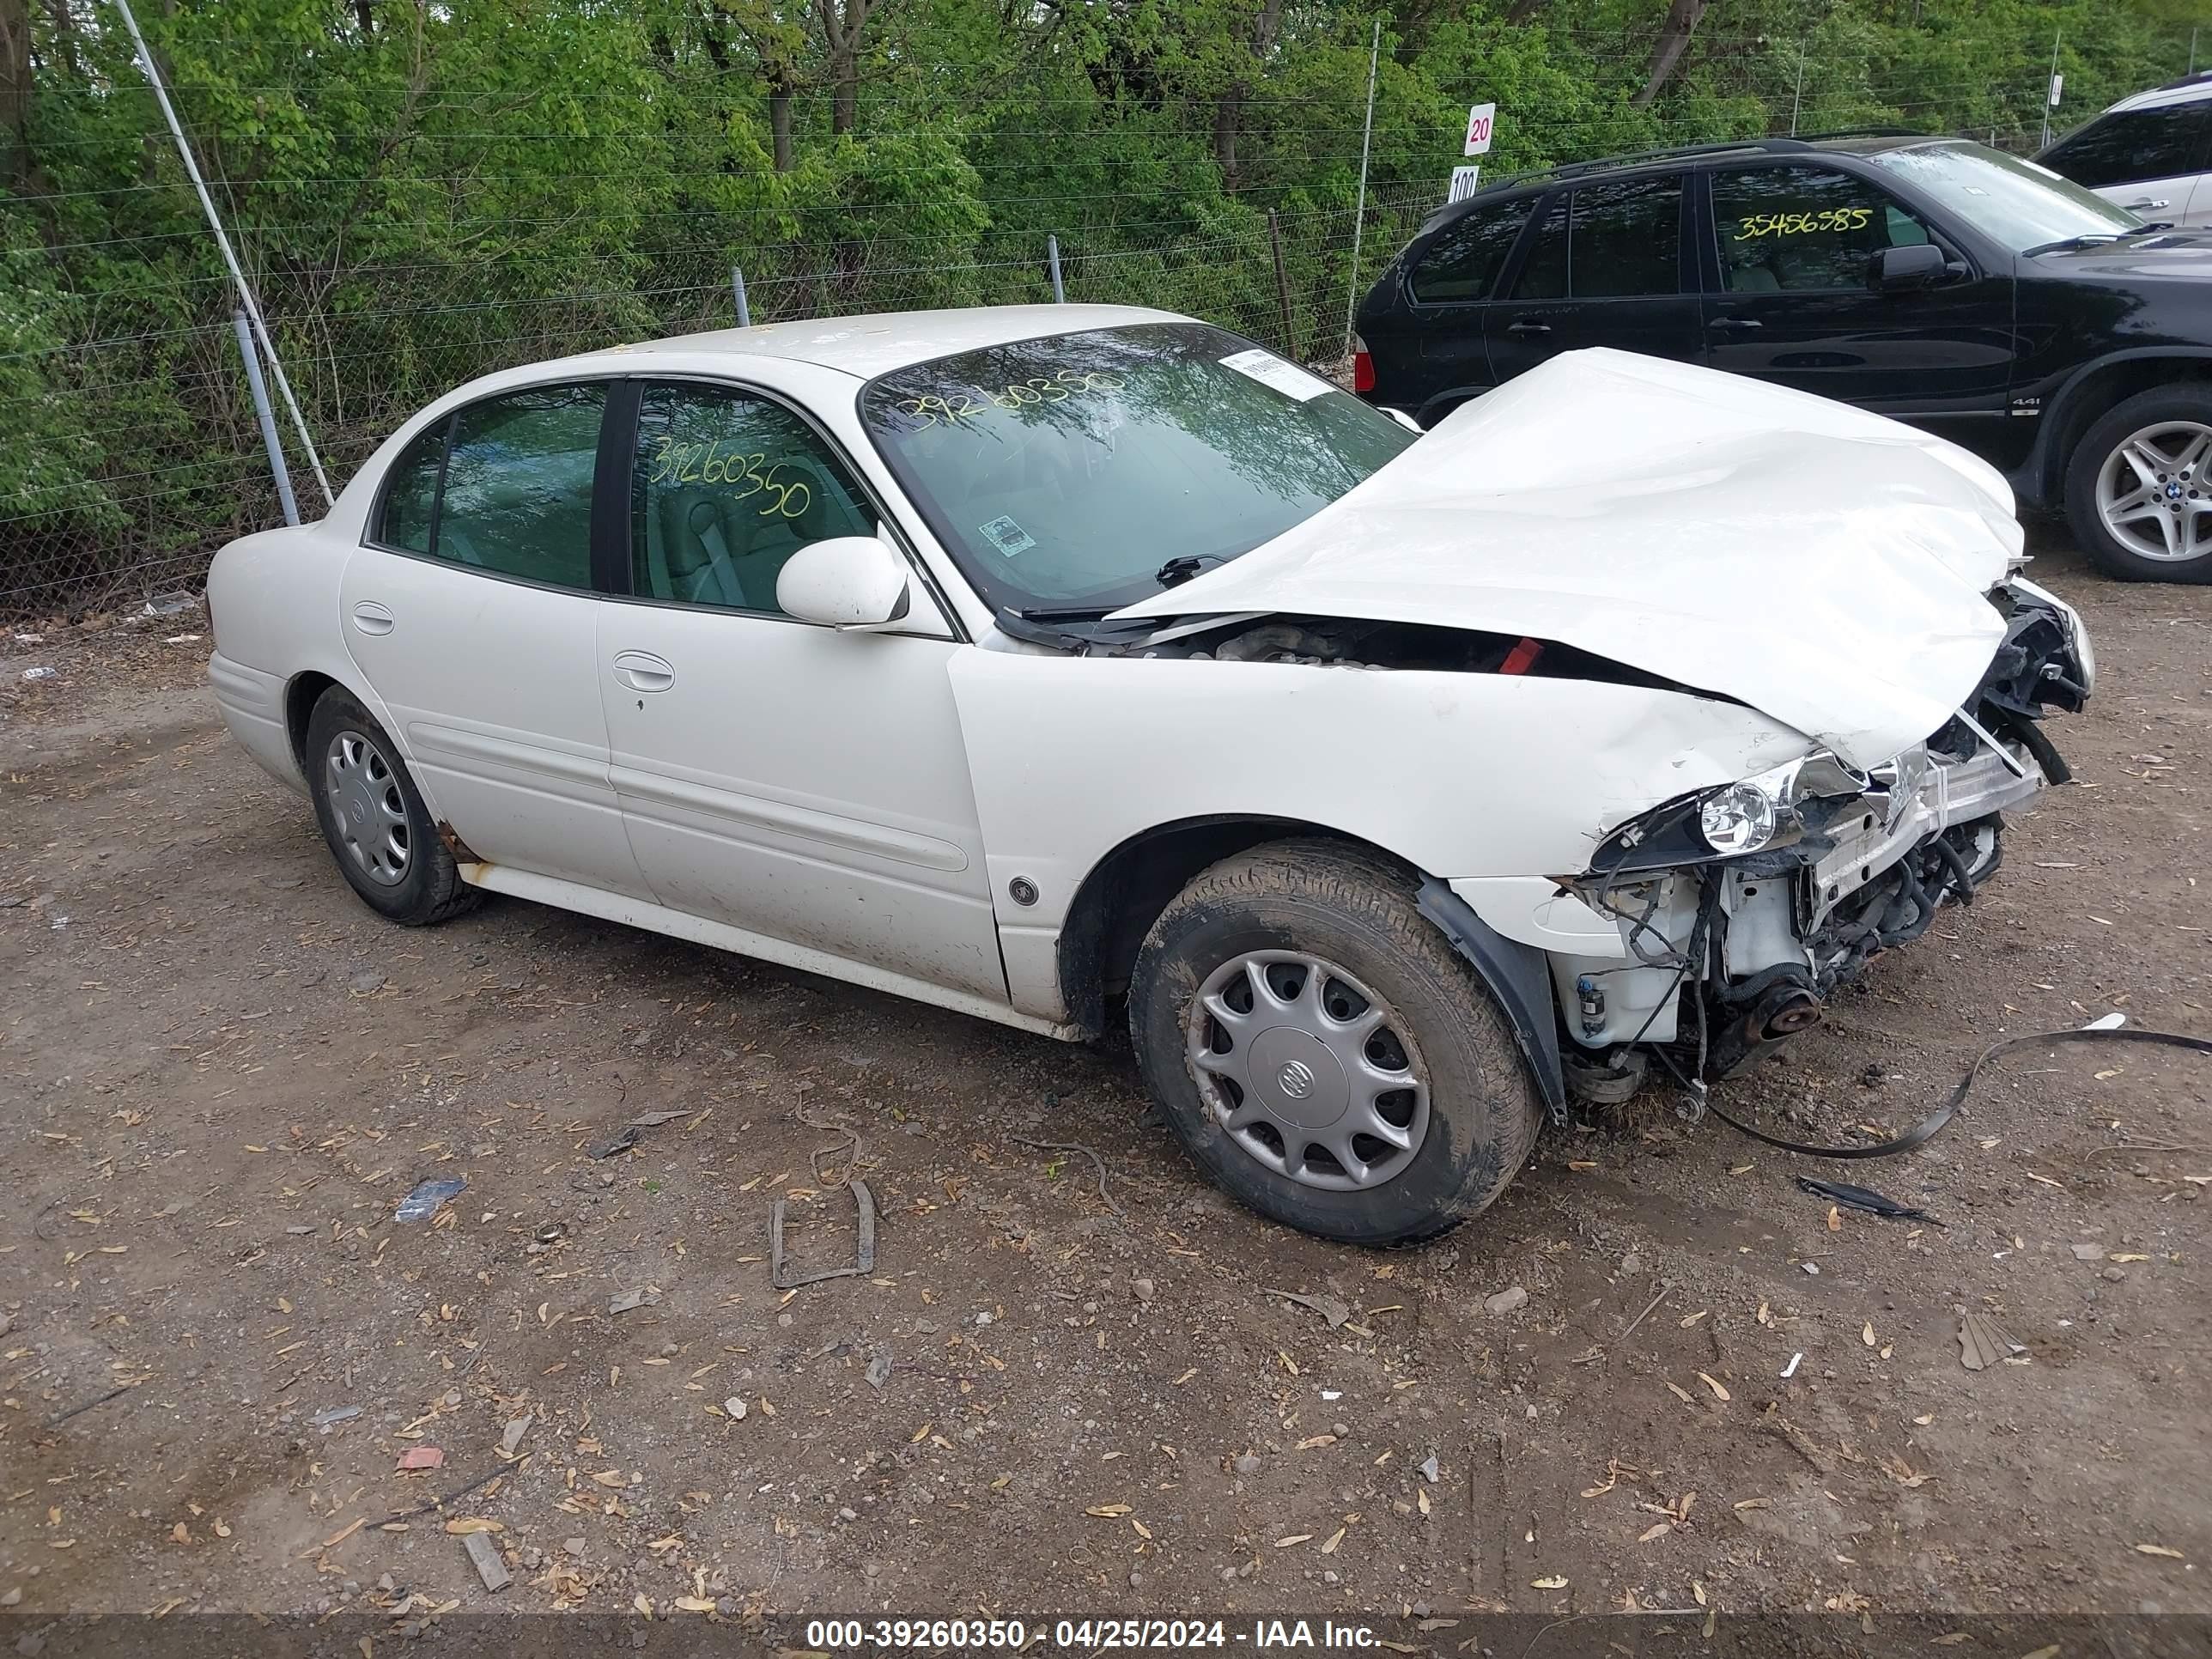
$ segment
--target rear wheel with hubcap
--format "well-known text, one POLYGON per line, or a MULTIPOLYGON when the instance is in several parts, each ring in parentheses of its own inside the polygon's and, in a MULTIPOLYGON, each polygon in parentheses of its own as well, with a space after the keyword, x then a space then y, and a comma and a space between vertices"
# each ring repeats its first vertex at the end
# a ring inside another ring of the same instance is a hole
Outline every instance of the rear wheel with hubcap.
POLYGON ((2184 384, 2151 389, 2124 401, 2093 424, 2076 446, 2067 471, 2066 496, 2069 518, 2086 552, 2107 573, 2124 580, 2195 582, 2212 581, 2212 388, 2184 384))
POLYGON ((351 694, 335 685, 324 692, 310 714, 305 756, 307 781, 319 826, 343 875, 363 901, 388 918, 409 926, 439 922, 473 907, 481 895, 460 881, 457 866, 389 736, 351 694))
POLYGON ((1129 990, 1129 1020, 1140 1067, 1182 1141, 1220 1186, 1268 1217, 1322 1237, 1373 1246, 1408 1243, 1444 1233, 1491 1203, 1528 1156, 1538 1127, 1540 1105, 1507 1018, 1474 972, 1417 908, 1410 872, 1366 850, 1316 841, 1263 846, 1201 872, 1167 908, 1143 944, 1129 990))

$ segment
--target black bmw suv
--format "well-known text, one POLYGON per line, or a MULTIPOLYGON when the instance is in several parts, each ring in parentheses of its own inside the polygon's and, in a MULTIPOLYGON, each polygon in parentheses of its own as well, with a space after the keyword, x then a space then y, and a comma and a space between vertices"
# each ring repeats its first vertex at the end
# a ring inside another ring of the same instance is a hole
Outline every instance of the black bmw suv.
POLYGON ((2112 575, 2136 580, 2212 582, 2212 233, 2156 226, 2033 164, 1967 141, 1894 135, 1741 141, 1578 164, 1486 188, 1434 216, 1386 270, 1358 310, 1354 374, 1361 396, 1431 425, 1461 404, 1563 350, 1604 345, 1704 364, 1827 395, 1946 435, 1999 466, 2023 502, 2065 508, 2085 549, 2112 575))

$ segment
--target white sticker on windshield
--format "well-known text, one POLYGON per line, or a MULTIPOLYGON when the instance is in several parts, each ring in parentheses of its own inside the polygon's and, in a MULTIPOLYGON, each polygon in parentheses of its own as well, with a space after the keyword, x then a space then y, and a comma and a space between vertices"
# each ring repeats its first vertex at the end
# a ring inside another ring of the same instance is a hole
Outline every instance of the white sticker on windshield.
POLYGON ((1326 381, 1262 349, 1256 348, 1219 359, 1221 364, 1303 403, 1337 388, 1326 381))
POLYGON ((1003 515, 979 526, 981 532, 1006 557, 1012 558, 1036 546, 1036 541, 1009 516, 1003 515))

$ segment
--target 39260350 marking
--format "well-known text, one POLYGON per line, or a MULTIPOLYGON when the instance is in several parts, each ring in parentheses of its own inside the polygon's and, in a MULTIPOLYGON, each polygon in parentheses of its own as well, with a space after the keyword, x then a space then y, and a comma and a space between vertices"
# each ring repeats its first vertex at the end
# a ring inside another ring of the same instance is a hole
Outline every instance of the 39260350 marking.
POLYGON ((830 1620, 809 1621, 805 1628, 805 1644, 811 1649, 825 1651, 867 1648, 923 1649, 1021 1649, 1030 1640, 1026 1626, 1020 1620, 1000 1620, 935 1619, 928 1620, 830 1620))

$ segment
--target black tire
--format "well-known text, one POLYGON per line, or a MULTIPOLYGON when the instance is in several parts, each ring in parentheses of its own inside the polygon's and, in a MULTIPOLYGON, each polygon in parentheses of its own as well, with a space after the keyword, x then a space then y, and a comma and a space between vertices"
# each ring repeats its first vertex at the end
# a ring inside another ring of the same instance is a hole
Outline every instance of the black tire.
MULTIPOLYGON (((2064 491, 2066 513, 2081 547, 2105 573, 2123 580, 2200 584, 2212 581, 2212 552, 2185 562, 2152 559, 2125 545, 2104 523, 2097 504, 2098 477, 2106 461, 2132 434, 2164 421, 2188 421, 2212 428, 2212 385, 2191 382, 2156 387, 2124 399, 2093 423, 2076 443, 2068 462, 2064 491)), ((2212 480, 2205 480, 2207 496, 2212 496, 2212 480)))
POLYGON ((1266 1216, 1305 1232, 1365 1247, 1402 1245, 1442 1236, 1496 1200, 1531 1152, 1540 1121, 1540 1102, 1506 1016, 1474 970, 1416 908, 1416 880, 1403 868, 1362 849, 1321 841, 1270 843, 1220 862, 1196 876, 1160 915, 1140 947, 1127 998, 1133 1042, 1145 1080, 1187 1150, 1223 1189, 1266 1216), (1428 1129, 1402 1169, 1379 1186, 1329 1191, 1263 1164, 1209 1109, 1186 1048, 1186 1019, 1207 975, 1249 951, 1304 951, 1341 967, 1394 1009, 1428 1082, 1428 1129))
POLYGON ((483 896, 461 880, 453 854, 441 836, 391 737, 349 692, 334 685, 320 695, 309 716, 304 757, 306 774, 319 825, 341 873, 364 902, 386 918, 404 926, 426 926, 443 921, 474 908, 483 896), (376 775, 395 796, 403 812, 406 863, 397 881, 377 880, 351 849, 341 826, 330 760, 332 746, 348 735, 368 740, 383 770, 376 775))

